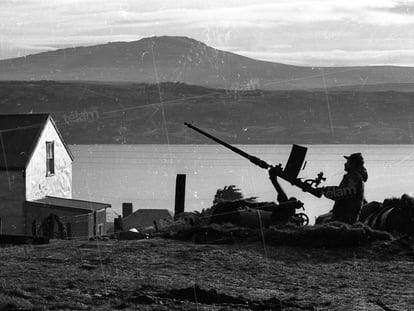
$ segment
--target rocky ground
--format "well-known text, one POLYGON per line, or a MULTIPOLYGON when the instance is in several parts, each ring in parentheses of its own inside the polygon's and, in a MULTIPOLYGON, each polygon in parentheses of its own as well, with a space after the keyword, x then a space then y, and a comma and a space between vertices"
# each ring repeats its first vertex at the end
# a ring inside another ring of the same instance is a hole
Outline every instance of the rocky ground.
POLYGON ((159 238, 134 241, 53 241, 47 245, 0 248, 0 310, 89 310, 93 309, 108 310, 286 310, 414 310, 414 261, 413 242, 409 238, 385 242, 377 242, 368 247, 332 249, 264 245, 261 241, 237 243, 229 245, 204 245, 159 238))

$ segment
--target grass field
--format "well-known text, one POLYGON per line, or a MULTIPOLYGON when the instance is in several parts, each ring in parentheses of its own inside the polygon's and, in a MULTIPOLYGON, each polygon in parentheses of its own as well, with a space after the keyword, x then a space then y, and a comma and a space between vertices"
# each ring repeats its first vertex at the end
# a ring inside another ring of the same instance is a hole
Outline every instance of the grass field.
POLYGON ((203 245, 158 238, 135 241, 54 241, 50 244, 24 248, 0 249, 0 310, 41 310, 45 309, 58 310, 111 310, 115 309, 132 310, 410 310, 414 304, 414 286, 412 240, 376 243, 368 247, 327 249, 264 245, 260 242, 238 243, 230 245, 203 245))

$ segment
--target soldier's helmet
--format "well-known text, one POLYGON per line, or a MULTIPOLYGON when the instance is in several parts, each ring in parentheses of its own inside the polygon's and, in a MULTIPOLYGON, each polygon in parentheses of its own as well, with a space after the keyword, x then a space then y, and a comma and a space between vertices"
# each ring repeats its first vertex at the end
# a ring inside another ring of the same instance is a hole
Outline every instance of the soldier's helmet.
POLYGON ((360 153, 354 153, 349 156, 344 156, 344 158, 357 165, 362 165, 364 164, 364 160, 362 154, 360 153))

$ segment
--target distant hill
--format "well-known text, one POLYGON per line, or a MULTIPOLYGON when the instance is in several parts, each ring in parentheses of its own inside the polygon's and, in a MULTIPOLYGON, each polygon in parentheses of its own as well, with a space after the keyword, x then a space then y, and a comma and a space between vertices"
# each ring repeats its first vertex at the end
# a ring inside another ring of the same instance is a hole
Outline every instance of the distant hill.
POLYGON ((383 92, 387 91, 408 92, 414 92, 414 83, 385 83, 381 84, 368 84, 354 85, 344 86, 332 87, 328 88, 312 89, 312 91, 323 91, 327 90, 329 92, 345 91, 352 92, 350 91, 371 92, 383 92))
POLYGON ((0 82, 0 113, 24 113, 51 112, 67 142, 71 144, 112 144, 121 143, 136 144, 140 143, 165 144, 213 143, 206 138, 184 126, 183 122, 191 122, 214 135, 230 143, 239 144, 289 144, 293 143, 314 144, 334 143, 365 144, 406 144, 413 143, 414 113, 414 92, 378 91, 331 91, 327 90, 313 91, 231 91, 212 89, 178 83, 146 84, 124 83, 102 83, 34 81, 35 82, 0 82))
POLYGON ((148 38, 133 42, 116 42, 94 46, 69 48, 0 61, 0 80, 40 80, 73 81, 131 82, 140 83, 178 82, 214 88, 247 90, 252 89, 277 90, 286 90, 322 88, 387 84, 414 83, 414 67, 381 66, 363 67, 302 67, 255 60, 250 58, 212 48, 201 42, 185 37, 172 37, 164 36, 148 38))

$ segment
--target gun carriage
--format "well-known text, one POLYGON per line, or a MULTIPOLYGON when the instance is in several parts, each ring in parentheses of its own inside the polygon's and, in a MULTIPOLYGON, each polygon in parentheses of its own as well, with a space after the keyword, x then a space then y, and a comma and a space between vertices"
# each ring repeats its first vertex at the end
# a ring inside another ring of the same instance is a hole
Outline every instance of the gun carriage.
MULTIPOLYGON (((299 145, 293 144, 291 152, 288 161, 285 167, 280 164, 273 166, 258 157, 251 155, 240 149, 225 142, 193 125, 194 124, 184 123, 189 128, 205 136, 232 151, 247 159, 255 165, 269 172, 273 183, 272 176, 280 178, 301 189, 305 192, 309 193, 318 198, 322 196, 321 188, 317 187, 326 179, 321 171, 315 179, 304 179, 297 177, 305 162, 306 165, 305 159, 307 148, 299 145)), ((278 206, 276 204, 271 208, 274 215, 278 214, 277 208, 284 208, 290 204, 290 210, 294 211, 298 209, 304 209, 303 203, 297 200, 294 202, 284 202, 278 206)), ((293 220, 299 225, 304 225, 308 224, 309 220, 308 216, 304 213, 300 213, 292 212, 293 220)), ((263 210, 263 207, 255 206, 256 209, 263 210)), ((245 204, 250 208, 249 204, 245 204)))

